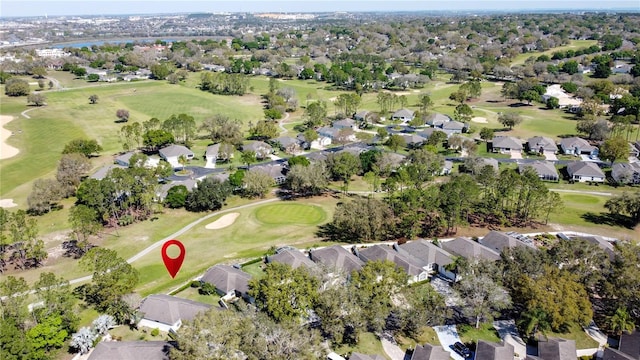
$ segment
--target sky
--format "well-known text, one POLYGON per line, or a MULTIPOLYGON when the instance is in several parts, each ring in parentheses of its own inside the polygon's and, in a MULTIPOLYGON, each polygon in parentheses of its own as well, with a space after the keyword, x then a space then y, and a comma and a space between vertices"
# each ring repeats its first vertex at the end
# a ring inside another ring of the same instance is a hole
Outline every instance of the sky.
POLYGON ((237 0, 184 1, 180 0, 135 0, 131 1, 91 0, 0 0, 0 17, 32 16, 83 15, 148 14, 198 12, 323 12, 346 11, 411 11, 480 10, 498 10, 502 11, 529 10, 579 10, 586 9, 601 10, 628 9, 640 11, 640 0, 503 0, 455 0, 451 1, 433 0, 383 0, 348 0, 344 1, 326 0, 300 0, 296 1, 268 0, 253 0, 249 1, 237 0))

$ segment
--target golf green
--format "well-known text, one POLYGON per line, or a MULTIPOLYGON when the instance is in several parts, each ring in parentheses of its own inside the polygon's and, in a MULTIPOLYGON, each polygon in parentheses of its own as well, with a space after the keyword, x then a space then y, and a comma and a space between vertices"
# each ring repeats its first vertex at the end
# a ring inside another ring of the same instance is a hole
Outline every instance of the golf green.
POLYGON ((326 214, 324 210, 317 206, 293 203, 288 204, 277 204, 262 206, 255 211, 255 216, 258 221, 265 224, 278 225, 294 224, 307 225, 319 224, 326 219, 326 214))

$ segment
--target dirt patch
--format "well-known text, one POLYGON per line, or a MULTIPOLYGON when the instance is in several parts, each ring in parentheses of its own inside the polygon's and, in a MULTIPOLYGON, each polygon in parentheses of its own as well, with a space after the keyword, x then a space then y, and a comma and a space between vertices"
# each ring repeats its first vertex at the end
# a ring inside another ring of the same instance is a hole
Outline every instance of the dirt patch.
POLYGON ((475 117, 471 119, 472 122, 481 123, 488 123, 487 119, 484 117, 475 117))
POLYGON ((206 229, 211 230, 221 229, 229 226, 233 224, 238 216, 241 215, 238 213, 232 213, 224 215, 217 220, 205 226, 206 229))
POLYGON ((19 153, 19 149, 18 149, 7 144, 6 141, 13 134, 10 130, 4 129, 6 128, 2 127, 10 122, 14 119, 12 116, 4 115, 0 115, 0 159, 5 159, 13 157, 19 153))
POLYGON ((0 199, 0 207, 3 208, 9 208, 14 207, 19 205, 12 200, 14 199, 0 199))

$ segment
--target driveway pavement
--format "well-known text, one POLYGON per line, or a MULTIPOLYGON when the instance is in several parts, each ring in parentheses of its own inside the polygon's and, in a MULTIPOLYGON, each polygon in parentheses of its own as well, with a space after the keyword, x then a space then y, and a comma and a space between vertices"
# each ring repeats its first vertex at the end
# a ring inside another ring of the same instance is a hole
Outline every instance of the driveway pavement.
POLYGON ((393 360, 404 360, 406 356, 406 352, 401 349, 396 343, 392 336, 387 334, 383 334, 380 340, 384 351, 387 355, 387 356, 393 360))
MULTIPOLYGON (((442 347, 446 350, 450 352, 450 356, 455 360, 467 360, 460 355, 453 351, 451 347, 455 342, 461 342, 458 334, 455 325, 446 325, 444 326, 437 326, 433 327, 437 334, 442 347)), ((470 358, 473 359, 473 356, 470 358)))
POLYGON ((515 150, 511 150, 510 154, 510 158, 513 159, 522 159, 522 155, 521 151, 515 150))
POLYGON ((546 160, 549 161, 557 161, 558 159, 555 153, 554 153, 550 151, 544 151, 544 155, 546 160))
POLYGON ((527 354, 527 348, 526 344, 520 336, 519 334, 514 320, 502 320, 498 321, 494 321, 493 324, 494 328, 498 331, 500 338, 506 343, 508 343, 514 346, 515 357, 519 359, 524 359, 527 354))

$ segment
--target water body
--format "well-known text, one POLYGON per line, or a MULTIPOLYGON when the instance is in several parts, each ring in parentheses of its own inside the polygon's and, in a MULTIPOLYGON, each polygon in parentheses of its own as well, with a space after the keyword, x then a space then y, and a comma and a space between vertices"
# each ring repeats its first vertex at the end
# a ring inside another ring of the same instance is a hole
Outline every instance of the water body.
MULTIPOLYGON (((66 47, 83 48, 81 47, 101 46, 107 43, 112 44, 116 44, 135 43, 133 42, 142 43, 155 43, 156 39, 115 39, 110 40, 100 40, 77 42, 63 43, 52 45, 52 48, 56 48, 61 49, 66 47)), ((162 41, 169 42, 174 42, 179 40, 173 39, 161 39, 162 41)))

